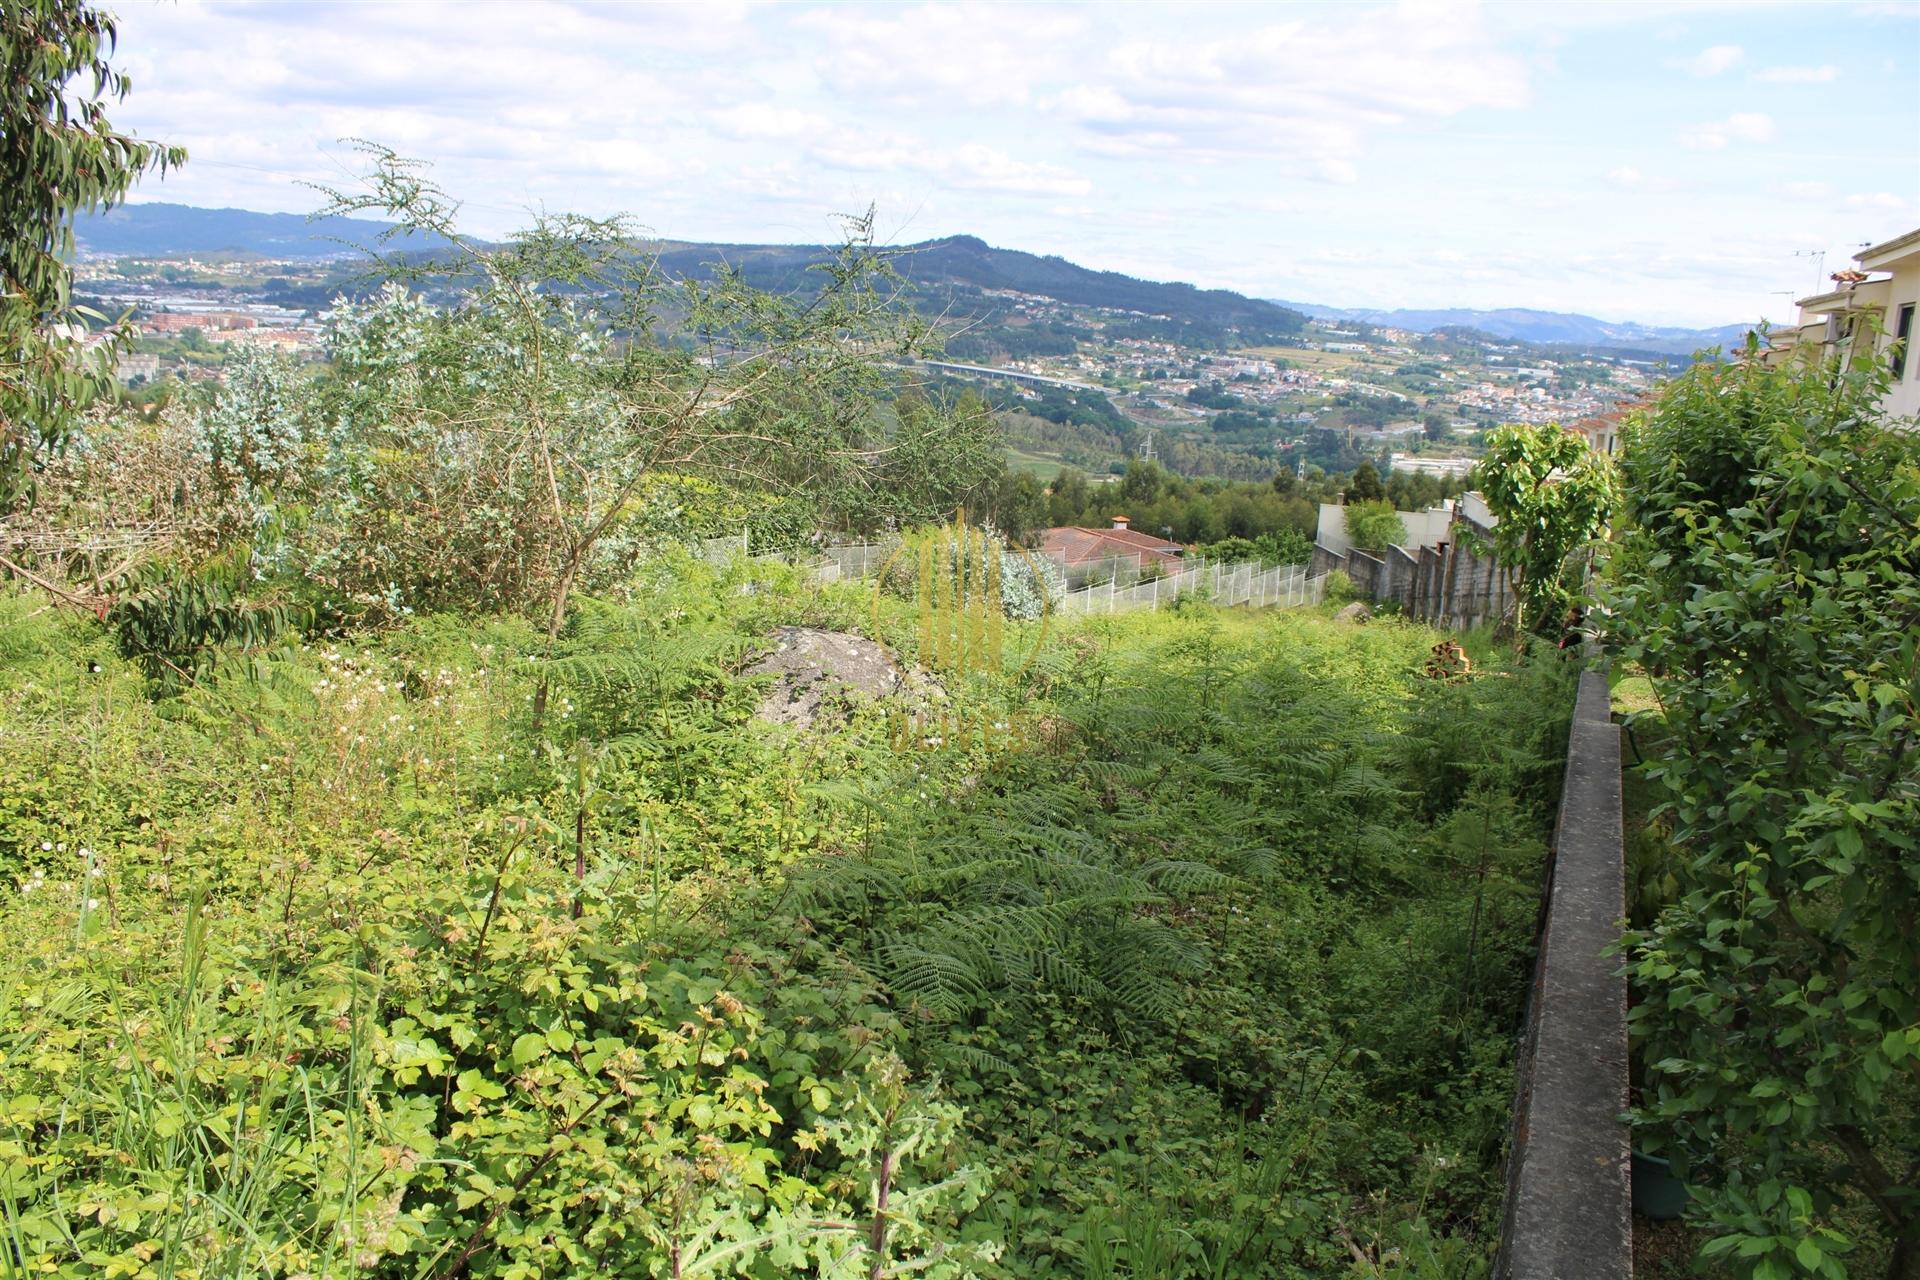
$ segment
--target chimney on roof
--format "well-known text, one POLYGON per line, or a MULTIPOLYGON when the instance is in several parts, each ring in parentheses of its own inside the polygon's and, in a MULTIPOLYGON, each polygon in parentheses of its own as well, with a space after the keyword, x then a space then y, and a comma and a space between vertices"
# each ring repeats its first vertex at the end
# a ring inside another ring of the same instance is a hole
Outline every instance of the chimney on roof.
POLYGON ((1129 528, 1130 518, 1125 515, 1116 515, 1112 517, 1112 528, 1115 530, 1126 530, 1129 528))

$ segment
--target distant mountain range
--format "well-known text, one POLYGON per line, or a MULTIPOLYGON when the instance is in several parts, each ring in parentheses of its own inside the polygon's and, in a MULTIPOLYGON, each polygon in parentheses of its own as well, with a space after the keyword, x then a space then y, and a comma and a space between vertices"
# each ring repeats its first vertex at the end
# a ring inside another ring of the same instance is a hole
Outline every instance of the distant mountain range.
POLYGON ((319 260, 352 255, 374 244, 389 224, 369 220, 255 212, 238 209, 212 209, 163 203, 122 204, 107 212, 81 216, 76 221, 76 237, 83 252, 107 256, 153 258, 224 253, 246 254, 269 258, 319 260))
MULTIPOLYGON (((1200 289, 1190 284, 1146 281, 1115 272, 1087 269, 1060 258, 992 247, 975 237, 960 235, 895 248, 894 266, 933 311, 972 316, 996 310, 989 292, 1008 291, 1051 299, 1063 304, 1139 313, 1134 326, 1110 322, 1105 329, 1113 336, 1136 329, 1197 344, 1213 344, 1230 334, 1252 343, 1290 336, 1305 328, 1306 316, 1283 306, 1220 289, 1200 289)), ((764 288, 805 288, 808 268, 827 259, 832 250, 822 246, 780 246, 663 242, 652 246, 670 275, 697 276, 721 260, 740 269, 749 282, 764 288)))
MULTIPOLYGON (((1119 273, 1087 269, 1060 258, 994 248, 973 236, 956 236, 897 248, 896 267, 935 310, 959 301, 961 316, 996 310, 983 295, 1002 289, 1052 298, 1064 304, 1137 312, 1165 320, 1144 325, 1157 335, 1209 346, 1230 335, 1252 343, 1290 335, 1304 327, 1306 317, 1285 307, 1224 290, 1201 290, 1190 284, 1143 281, 1119 273)), ((388 224, 360 219, 322 218, 150 203, 124 206, 76 221, 76 236, 82 250, 96 255, 153 258, 224 253, 319 261, 346 256, 375 243, 388 224)), ((668 241, 651 244, 669 275, 700 277, 721 261, 739 268, 751 283, 764 288, 806 288, 815 278, 807 269, 828 259, 832 248, 818 245, 752 245, 668 241)))
MULTIPOLYGON (((1256 299, 1225 290, 1141 280, 1114 272, 1088 269, 1058 258, 995 248, 972 236, 956 236, 902 247, 896 265, 927 306, 970 316, 990 309, 989 292, 1005 290, 1055 299, 1064 304, 1140 313, 1143 319, 1106 326, 1109 336, 1157 337, 1210 346, 1230 337, 1255 343, 1298 334, 1307 317, 1421 331, 1464 327, 1499 339, 1685 355, 1703 347, 1736 345, 1743 339, 1747 325, 1696 330, 1607 322, 1583 315, 1523 309, 1366 310, 1256 299)), ((82 249, 92 254, 150 258, 227 253, 319 261, 349 256, 375 244, 388 223, 142 202, 78 219, 75 233, 82 249)), ((653 246, 670 274, 700 276, 721 260, 740 268, 752 283, 767 288, 804 287, 809 268, 831 253, 823 246, 662 242, 653 246)), ((1029 346, 1044 336, 1028 332, 1016 336, 1029 346)), ((1001 353, 1018 347, 1001 334, 1001 353)))
POLYGON ((1587 315, 1516 308, 1485 310, 1461 309, 1351 309, 1293 302, 1277 303, 1323 321, 1349 322, 1427 332, 1450 328, 1466 328, 1497 338, 1533 343, 1602 347, 1686 355, 1707 347, 1731 348, 1742 343, 1751 325, 1736 324, 1704 329, 1649 326, 1633 322, 1608 322, 1587 315))

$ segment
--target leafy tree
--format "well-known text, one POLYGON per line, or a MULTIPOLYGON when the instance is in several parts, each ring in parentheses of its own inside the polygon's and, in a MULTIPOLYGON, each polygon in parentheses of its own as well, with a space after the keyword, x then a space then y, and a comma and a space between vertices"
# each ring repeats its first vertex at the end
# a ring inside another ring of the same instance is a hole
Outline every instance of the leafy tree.
POLYGON ((982 413, 967 415, 968 435, 956 439, 933 413, 912 407, 891 439, 882 412, 889 386, 875 351, 915 349, 925 327, 893 305, 887 260, 873 249, 868 221, 855 219, 840 253, 813 270, 808 291, 769 295, 721 268, 698 280, 670 280, 637 245, 625 220, 546 215, 501 247, 469 239, 457 229, 457 206, 410 161, 372 145, 367 190, 331 192, 330 214, 376 211, 396 221, 413 253, 382 255, 377 266, 394 281, 378 297, 336 308, 332 344, 336 374, 288 431, 314 442, 314 464, 299 470, 320 489, 303 496, 313 509, 313 578, 363 607, 378 609, 468 607, 526 609, 541 616, 551 641, 565 624, 575 591, 615 580, 632 560, 657 482, 676 475, 717 480, 787 510, 796 537, 840 516, 940 498, 978 473, 982 413), (938 472, 905 497, 893 491, 892 457, 938 472), (454 305, 436 309, 405 284, 458 289, 454 305), (682 318, 672 336, 659 332, 661 314, 682 318), (442 245, 431 261, 420 261, 419 243, 442 245))
POLYGON ((1386 497, 1386 491, 1382 484, 1377 470, 1372 463, 1363 461, 1355 470, 1351 482, 1343 495, 1348 503, 1364 502, 1376 502, 1386 497))
MULTIPOLYGON (((877 510, 913 522, 937 521, 962 507, 978 511, 992 506, 1006 471, 997 421, 991 406, 970 389, 948 404, 932 401, 911 389, 893 402, 895 428, 875 469, 875 480, 868 491, 877 510)), ((855 524, 871 527, 877 520, 853 512, 855 524)))
POLYGON ((1390 545, 1401 545, 1407 537, 1406 525, 1391 503, 1381 500, 1349 503, 1344 510, 1345 529, 1353 547, 1370 552, 1380 552, 1390 545))
POLYGON ((1545 631, 1557 625, 1573 595, 1566 584, 1570 557, 1593 541, 1606 527, 1615 496, 1615 480, 1610 460, 1590 449, 1582 438, 1551 424, 1511 424, 1488 433, 1486 452, 1473 477, 1497 520, 1489 541, 1497 560, 1515 577, 1518 600, 1515 627, 1545 631))
POLYGON ((1127 463, 1126 471, 1118 487, 1120 500, 1138 505, 1155 502, 1167 484, 1168 477, 1164 468, 1152 461, 1137 460, 1127 463))
POLYGON ((1684 1165, 1707 1166, 1719 1176, 1694 1179, 1695 1214, 1716 1233, 1703 1250, 1755 1277, 1847 1276, 1844 1257, 1863 1248, 1857 1223, 1878 1220, 1889 1280, 1920 1277, 1920 836, 1920 438, 1876 418, 1885 373, 1867 365, 1764 368, 1751 348, 1744 362, 1697 364, 1669 388, 1649 418, 1629 427, 1622 457, 1627 528, 1609 571, 1608 642, 1651 675, 1676 745, 1651 767, 1671 817, 1681 895, 1650 927, 1626 936, 1649 1081, 1638 1118, 1684 1165))
POLYGON ((1051 487, 1049 502, 1049 521, 1054 526, 1072 525, 1089 503, 1092 487, 1085 473, 1078 468, 1066 467, 1058 473, 1051 487))
POLYGON ((1305 456, 1311 466, 1316 466, 1326 472, 1343 472, 1355 470, 1363 460, 1357 451, 1346 440, 1345 433, 1326 427, 1315 427, 1308 432, 1304 442, 1305 456))
POLYGON ((1294 527, 1260 535, 1254 541, 1261 559, 1268 564, 1307 564, 1312 560, 1313 543, 1310 537, 1294 527))
POLYGON ((1405 511, 1422 510, 1435 504, 1443 498, 1463 492, 1465 485, 1464 478, 1442 477, 1429 474, 1396 470, 1391 473, 1385 485, 1386 497, 1398 509, 1405 511))
POLYGON ((1048 497, 1038 477, 1029 471, 1003 470, 991 508, 992 520, 996 527, 1016 542, 1028 544, 1036 533, 1048 527, 1049 517, 1048 497))
POLYGON ((36 462, 63 446, 81 409, 112 388, 114 343, 89 353, 81 346, 87 320, 103 318, 72 306, 70 294, 74 214, 118 203, 142 171, 184 163, 185 151, 144 143, 114 129, 106 116, 106 101, 124 98, 130 83, 107 62, 117 34, 112 17, 78 0, 11 0, 0 8, 0 510, 30 494, 36 462))

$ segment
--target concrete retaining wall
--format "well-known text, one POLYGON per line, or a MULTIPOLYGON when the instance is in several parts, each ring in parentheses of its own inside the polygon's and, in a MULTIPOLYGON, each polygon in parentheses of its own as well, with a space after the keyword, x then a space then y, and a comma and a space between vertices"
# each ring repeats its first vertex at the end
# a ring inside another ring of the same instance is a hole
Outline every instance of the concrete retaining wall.
POLYGON ((1542 929, 1520 1052, 1497 1280, 1630 1280, 1632 1269, 1628 1131, 1618 1118, 1627 1105, 1626 981, 1607 949, 1617 938, 1625 905, 1620 730, 1613 722, 1605 672, 1582 674, 1570 738, 1561 806, 1547 882, 1542 929))

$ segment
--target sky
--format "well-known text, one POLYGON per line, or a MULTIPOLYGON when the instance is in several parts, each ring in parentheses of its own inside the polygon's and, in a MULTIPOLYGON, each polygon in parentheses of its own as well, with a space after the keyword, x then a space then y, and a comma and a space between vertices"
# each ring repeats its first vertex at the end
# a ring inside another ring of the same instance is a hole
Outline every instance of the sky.
POLYGON ((880 238, 898 246, 959 233, 1093 267, 1276 298, 1350 307, 1528 307, 1691 327, 1783 318, 1859 248, 1920 227, 1920 0, 1804 3, 1558 0, 1551 3, 1251 4, 858 3, 345 4, 119 0, 119 64, 134 82, 114 124, 190 150, 184 169, 142 182, 133 199, 307 213, 321 200, 305 183, 350 184, 365 168, 347 138, 370 139, 431 163, 472 233, 497 237, 527 224, 533 211, 626 214, 662 238, 812 244, 835 238, 838 214, 874 208, 880 238))

